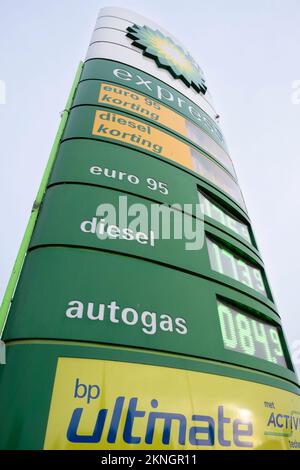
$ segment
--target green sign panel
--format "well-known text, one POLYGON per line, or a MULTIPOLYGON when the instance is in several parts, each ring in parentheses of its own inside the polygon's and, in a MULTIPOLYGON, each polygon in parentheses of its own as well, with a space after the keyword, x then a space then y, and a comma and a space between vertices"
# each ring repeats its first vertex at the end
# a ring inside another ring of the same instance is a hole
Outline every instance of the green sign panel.
POLYGON ((61 185, 49 188, 31 243, 31 247, 46 245, 61 245, 80 246, 123 253, 183 268, 191 271, 208 274, 209 263, 206 250, 202 249, 204 241, 203 222, 179 210, 179 204, 175 209, 127 194, 127 195, 104 188, 97 188, 90 186, 69 185, 65 186, 61 185))
MULTIPOLYGON (((238 365, 243 365, 287 377, 292 373, 285 367, 254 356, 226 349, 224 346, 216 299, 232 299, 232 291, 229 287, 221 286, 212 281, 142 260, 101 251, 63 247, 37 248, 29 253, 5 332, 5 340, 27 339, 40 338, 83 341, 114 344, 171 352, 197 357, 224 361, 238 365), (23 315, 17 315, 21 308, 23 315)), ((240 293, 235 295, 235 300, 244 305, 247 312, 259 311, 262 318, 273 327, 280 327, 279 318, 268 308, 240 293)), ((286 350, 284 339, 282 337, 282 347, 286 350)), ((286 360, 290 365, 288 353, 286 351, 286 360)))
POLYGON ((119 112, 112 112, 106 109, 91 106, 74 107, 70 114, 69 120, 64 133, 63 139, 93 139, 110 142, 144 152, 145 158, 157 157, 169 164, 175 164, 179 168, 198 175, 211 183, 232 198, 241 208, 245 210, 244 200, 236 179, 227 170, 203 153, 166 131, 161 130, 158 126, 153 125, 119 112))
POLYGON ((66 183, 82 183, 97 186, 101 186, 144 197, 150 200, 172 205, 176 203, 194 205, 198 203, 197 192, 197 186, 198 180, 184 172, 180 172, 175 168, 157 159, 149 159, 141 152, 115 144, 84 139, 75 139, 62 142, 49 184, 66 183))
POLYGON ((249 290, 253 295, 256 290, 262 297, 267 297, 265 282, 262 278, 263 271, 260 260, 252 253, 257 264, 249 263, 239 256, 228 256, 225 250, 219 252, 212 259, 212 251, 210 239, 205 240, 204 225, 201 215, 201 209, 198 205, 198 217, 189 216, 195 206, 175 204, 173 207, 104 188, 98 188, 93 186, 68 184, 69 185, 56 185, 48 189, 30 247, 54 245, 84 247, 122 253, 182 269, 203 276, 213 278, 217 272, 223 275, 223 282, 229 283, 231 278, 235 278, 237 288, 249 290), (219 261, 221 268, 215 264, 219 261))

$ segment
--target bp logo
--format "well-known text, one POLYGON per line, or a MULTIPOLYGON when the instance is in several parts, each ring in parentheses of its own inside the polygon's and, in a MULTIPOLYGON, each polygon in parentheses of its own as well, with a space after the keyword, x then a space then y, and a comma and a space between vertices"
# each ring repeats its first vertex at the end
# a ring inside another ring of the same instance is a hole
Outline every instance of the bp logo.
POLYGON ((127 28, 127 36, 133 40, 132 44, 137 47, 143 50, 143 55, 154 59, 158 66, 166 69, 171 73, 174 78, 182 80, 188 87, 192 87, 198 92, 206 93, 207 88, 202 71, 193 58, 172 40, 171 38, 164 35, 159 30, 154 30, 146 26, 140 26, 135 24, 127 28))

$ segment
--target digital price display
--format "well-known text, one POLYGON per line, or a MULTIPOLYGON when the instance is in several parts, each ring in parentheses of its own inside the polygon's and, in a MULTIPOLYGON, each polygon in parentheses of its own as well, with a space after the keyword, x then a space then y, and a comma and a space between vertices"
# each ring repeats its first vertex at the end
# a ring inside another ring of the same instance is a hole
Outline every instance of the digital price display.
POLYGON ((280 338, 278 332, 278 328, 270 324, 255 317, 223 303, 218 302, 218 312, 220 323, 223 341, 225 349, 247 354, 251 356, 266 360, 282 366, 287 367, 280 338))
POLYGON ((192 159, 193 166, 193 170, 201 176, 207 179, 227 193, 231 197, 243 208, 245 209, 245 205, 242 193, 237 183, 230 174, 218 165, 208 158, 204 157, 201 153, 190 147, 192 159))
POLYGON ((267 295, 262 275, 261 270, 250 264, 249 262, 242 259, 228 250, 219 245, 215 242, 207 238, 207 244, 211 268, 215 271, 230 277, 257 291, 266 296, 267 295))
POLYGON ((211 200, 200 191, 198 191, 199 199, 200 203, 204 202, 203 203, 204 210, 204 214, 217 221, 229 229, 233 231, 238 235, 243 238, 249 243, 251 243, 250 233, 247 225, 241 222, 233 216, 229 214, 229 212, 222 208, 216 203, 211 200))

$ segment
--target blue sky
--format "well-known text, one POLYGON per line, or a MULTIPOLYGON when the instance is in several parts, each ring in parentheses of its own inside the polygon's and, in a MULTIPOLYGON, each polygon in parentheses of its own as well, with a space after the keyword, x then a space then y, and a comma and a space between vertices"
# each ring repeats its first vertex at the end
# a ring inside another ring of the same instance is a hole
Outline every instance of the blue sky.
MULTIPOLYGON (((300 254, 297 240, 300 229, 299 215, 300 125, 300 104, 292 103, 293 83, 300 78, 299 46, 300 42, 300 0, 255 0, 249 1, 225 0, 189 0, 181 3, 167 0, 136 1, 127 0, 126 7, 150 18, 178 37, 186 46, 203 69, 217 110, 221 116, 221 123, 236 169, 269 278, 292 350, 300 350, 300 332, 298 286, 300 275, 300 254)), ((0 80, 6 83, 6 104, 0 104, 1 126, 1 164, 0 177, 1 199, 1 240, 0 295, 2 295, 20 243, 59 122, 59 114, 64 108, 79 60, 84 58, 99 9, 104 6, 124 6, 120 2, 85 0, 53 0, 49 2, 29 0, 25 2, 2 1, 0 22, 1 54, 0 80)))

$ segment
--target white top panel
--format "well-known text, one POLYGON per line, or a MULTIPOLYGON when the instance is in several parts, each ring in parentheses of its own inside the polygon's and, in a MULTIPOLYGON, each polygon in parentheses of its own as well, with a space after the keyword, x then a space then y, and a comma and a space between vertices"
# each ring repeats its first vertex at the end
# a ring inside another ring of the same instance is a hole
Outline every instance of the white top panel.
POLYGON ((120 30, 124 32, 126 31, 127 27, 132 25, 132 22, 131 22, 127 20, 119 19, 121 18, 103 16, 98 18, 95 26, 95 30, 99 29, 100 28, 112 28, 120 30))
POLYGON ((125 9, 107 7, 100 10, 99 14, 87 53, 86 60, 101 58, 114 60, 129 65, 146 72, 171 86, 191 100, 206 112, 211 117, 215 120, 216 114, 211 98, 210 94, 207 90, 205 94, 198 93, 192 88, 187 87, 180 79, 174 79, 168 70, 158 67, 153 59, 145 57, 142 52, 138 47, 132 46, 132 40, 126 36, 127 28, 135 24, 142 26, 146 25, 153 29, 157 29, 171 39, 186 51, 185 47, 179 40, 157 24, 140 15, 125 9))
POLYGON ((98 19, 102 17, 114 17, 122 19, 128 23, 135 24, 134 23, 141 25, 146 25, 154 29, 158 29, 165 35, 170 37, 171 39, 185 50, 186 50, 185 46, 181 43, 179 39, 174 36, 158 24, 151 20, 130 10, 125 9, 121 8, 109 7, 105 7, 100 10, 99 14, 98 19))
POLYGON ((124 41, 124 32, 117 29, 108 28, 104 27, 106 28, 101 28, 94 31, 92 35, 90 45, 95 43, 108 42, 122 46, 130 49, 140 55, 142 54, 142 51, 131 44, 132 41, 128 38, 126 36, 124 41))

